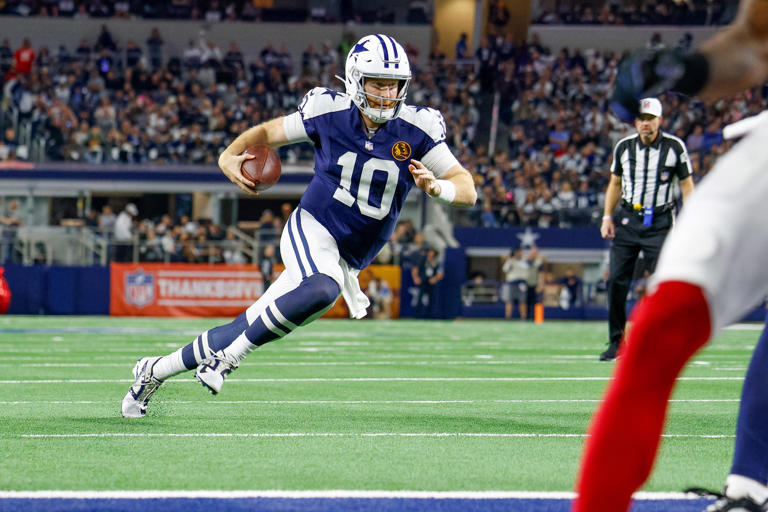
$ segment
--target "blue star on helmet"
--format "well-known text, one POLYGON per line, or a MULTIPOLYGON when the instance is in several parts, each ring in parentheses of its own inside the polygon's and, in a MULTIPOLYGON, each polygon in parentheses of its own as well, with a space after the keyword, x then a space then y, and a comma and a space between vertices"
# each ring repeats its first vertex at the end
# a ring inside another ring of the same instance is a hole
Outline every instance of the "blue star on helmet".
POLYGON ((341 94, 337 91, 329 89, 326 89, 325 92, 322 93, 322 95, 330 95, 332 98, 332 100, 335 100, 338 95, 340 95, 341 94))
POLYGON ((364 51, 368 51, 368 49, 364 46, 366 45, 368 41, 364 41, 361 43, 357 43, 353 49, 352 52, 353 55, 364 51))

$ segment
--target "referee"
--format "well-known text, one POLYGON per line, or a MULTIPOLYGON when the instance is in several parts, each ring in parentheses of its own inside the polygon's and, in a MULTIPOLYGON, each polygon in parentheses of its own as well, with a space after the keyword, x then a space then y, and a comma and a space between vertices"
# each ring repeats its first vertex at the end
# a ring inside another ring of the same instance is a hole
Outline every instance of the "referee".
POLYGON ((602 238, 613 239, 610 255, 610 275, 608 285, 609 319, 609 347, 600 356, 601 362, 615 359, 624 333, 626 318, 626 300, 636 262, 641 250, 649 271, 653 272, 662 244, 673 223, 673 213, 680 191, 685 202, 693 190, 692 172, 686 148, 682 140, 660 130, 662 118, 662 105, 657 98, 640 99, 639 115, 634 122, 638 133, 619 141, 614 149, 610 181, 607 187, 601 229, 602 238))

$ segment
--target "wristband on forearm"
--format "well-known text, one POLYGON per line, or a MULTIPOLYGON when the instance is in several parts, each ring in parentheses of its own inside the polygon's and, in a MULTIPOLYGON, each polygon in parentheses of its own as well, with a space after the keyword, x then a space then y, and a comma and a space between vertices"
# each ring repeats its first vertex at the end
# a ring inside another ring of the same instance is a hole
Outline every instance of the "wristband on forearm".
POLYGON ((440 185, 440 193, 437 195, 431 197, 441 202, 451 204, 455 198, 456 194, 456 188, 453 182, 446 180, 439 179, 435 181, 440 185))

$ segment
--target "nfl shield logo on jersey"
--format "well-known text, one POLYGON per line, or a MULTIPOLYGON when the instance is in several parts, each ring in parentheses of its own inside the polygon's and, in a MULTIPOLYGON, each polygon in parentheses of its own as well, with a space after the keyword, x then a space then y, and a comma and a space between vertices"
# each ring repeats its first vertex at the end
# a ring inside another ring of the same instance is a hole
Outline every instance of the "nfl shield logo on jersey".
POLYGON ((153 302, 155 293, 154 280, 154 275, 151 273, 145 273, 139 268, 136 272, 130 273, 126 273, 125 278, 125 301, 138 307, 143 307, 153 302))

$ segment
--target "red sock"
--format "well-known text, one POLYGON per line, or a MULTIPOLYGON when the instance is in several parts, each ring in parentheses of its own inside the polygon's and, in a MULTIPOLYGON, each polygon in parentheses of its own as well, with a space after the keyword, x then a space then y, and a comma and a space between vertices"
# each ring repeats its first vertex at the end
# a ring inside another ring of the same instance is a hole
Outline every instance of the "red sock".
POLYGON ((667 405, 676 377, 693 354, 709 340, 710 324, 708 305, 700 287, 687 283, 674 281, 663 283, 637 306, 625 345, 603 403, 593 418, 577 482, 578 496, 573 504, 572 512, 625 512, 629 507, 632 495, 645 481, 650 473, 663 429, 667 405))

